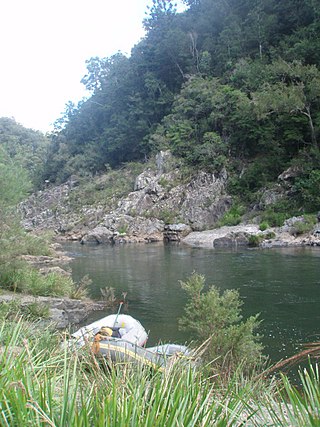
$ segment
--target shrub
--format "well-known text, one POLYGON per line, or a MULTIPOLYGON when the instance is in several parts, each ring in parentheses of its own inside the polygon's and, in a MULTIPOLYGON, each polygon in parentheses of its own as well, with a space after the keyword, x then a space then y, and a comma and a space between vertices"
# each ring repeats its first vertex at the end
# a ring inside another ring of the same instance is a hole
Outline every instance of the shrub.
POLYGON ((283 212, 277 212, 271 209, 269 209, 262 213, 262 222, 267 222, 270 226, 275 227, 279 227, 283 226, 285 220, 289 218, 290 214, 283 212))
POLYGON ((316 220, 315 216, 309 215, 304 215, 304 217, 302 221, 296 221, 293 225, 294 230, 294 234, 299 235, 304 234, 310 232, 313 228, 316 222, 316 220))
POLYGON ((157 213, 155 214, 159 220, 161 220, 166 224, 171 224, 175 222, 177 213, 175 211, 168 209, 164 208, 157 213))
POLYGON ((268 232, 268 233, 264 235, 264 238, 267 240, 274 239, 276 236, 277 235, 273 232, 268 232))
POLYGON ((109 287, 107 286, 103 288, 100 288, 100 290, 103 300, 107 302, 108 306, 112 306, 115 305, 116 301, 117 301, 115 295, 115 290, 113 287, 109 287))
POLYGON ((20 253, 25 255, 44 256, 51 256, 53 251, 50 247, 50 241, 52 240, 52 236, 49 232, 45 235, 37 236, 27 233, 21 232, 21 235, 19 239, 19 249, 20 253))
POLYGON ((299 200, 306 210, 310 212, 320 210, 320 197, 319 193, 320 185, 320 169, 315 169, 305 176, 296 180, 294 188, 298 193, 299 200))
POLYGON ((194 272, 185 282, 181 282, 181 286, 187 292, 189 299, 185 307, 185 315, 179 321, 179 325, 182 330, 189 331, 192 338, 198 346, 208 340, 203 358, 211 364, 212 369, 222 375, 229 376, 230 373, 235 371, 239 364, 243 363, 245 373, 248 373, 255 368, 260 360, 262 360, 262 345, 260 341, 261 337, 255 332, 259 325, 258 315, 252 316, 246 320, 242 320, 241 310, 242 302, 237 290, 226 290, 221 294, 217 287, 211 286, 207 292, 203 292, 205 284, 205 277, 194 272))
POLYGON ((236 204, 232 206, 228 212, 224 214, 224 215, 218 223, 218 226, 234 226, 239 224, 240 223, 245 212, 245 208, 241 205, 236 204))
POLYGON ((49 307, 48 305, 35 302, 32 303, 22 308, 22 313, 27 315, 30 320, 32 320, 45 319, 49 317, 49 307))
POLYGON ((74 286, 69 296, 73 299, 83 299, 87 297, 89 292, 89 289, 92 283, 92 281, 89 277, 88 275, 84 275, 80 280, 78 283, 74 283, 74 286))
POLYGON ((259 227, 260 231, 264 231, 269 228, 269 224, 265 221, 261 222, 259 227))
POLYGON ((248 241, 248 245, 251 247, 258 247, 263 240, 264 240, 264 236, 262 235, 250 235, 248 241))

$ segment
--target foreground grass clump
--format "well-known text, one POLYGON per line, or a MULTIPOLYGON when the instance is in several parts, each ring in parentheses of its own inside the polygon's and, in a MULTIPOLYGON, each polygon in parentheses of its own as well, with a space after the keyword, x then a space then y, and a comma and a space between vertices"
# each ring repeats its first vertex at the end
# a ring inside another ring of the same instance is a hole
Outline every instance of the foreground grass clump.
MULTIPOLYGON (((15 426, 30 425, 35 426, 90 426, 171 426, 175 425, 193 426, 225 425, 235 422, 246 406, 243 398, 238 398, 228 390, 228 396, 219 391, 219 399, 213 398, 218 392, 210 381, 204 377, 201 370, 178 363, 171 365, 166 372, 155 371, 140 366, 122 365, 107 369, 105 364, 100 366, 89 351, 81 357, 51 342, 50 356, 43 348, 40 335, 34 339, 26 339, 23 323, 19 323, 9 335, 7 324, 3 323, 0 333, 0 338, 3 345, 0 357, 1 374, 0 381, 0 424, 6 426, 15 426)), ((241 394, 247 393, 247 387, 241 394)))
POLYGON ((154 371, 142 366, 126 364, 111 367, 95 359, 89 350, 79 355, 59 343, 59 336, 48 330, 41 330, 36 323, 14 322, 3 320, 0 329, 1 350, 0 355, 0 425, 13 427, 30 426, 36 427, 85 426, 110 427, 139 426, 202 426, 300 426, 319 426, 320 395, 319 390, 319 377, 317 365, 309 371, 301 371, 302 391, 298 392, 290 383, 287 377, 283 376, 280 381, 262 380, 261 376, 249 379, 244 377, 240 367, 225 386, 215 378, 207 378, 202 367, 180 362, 171 363, 165 372, 154 371))

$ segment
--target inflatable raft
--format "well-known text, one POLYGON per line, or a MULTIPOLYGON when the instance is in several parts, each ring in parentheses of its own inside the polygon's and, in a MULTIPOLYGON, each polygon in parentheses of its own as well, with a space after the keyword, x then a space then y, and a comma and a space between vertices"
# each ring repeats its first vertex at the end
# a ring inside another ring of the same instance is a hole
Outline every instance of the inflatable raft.
POLYGON ((191 356, 190 351, 186 346, 175 344, 168 344, 160 345, 148 348, 144 347, 148 338, 148 334, 140 322, 128 315, 116 315, 114 314, 101 319, 89 325, 83 327, 71 335, 78 348, 87 344, 91 346, 92 350, 95 354, 99 354, 111 360, 111 361, 120 363, 129 362, 141 363, 156 368, 164 369, 172 356, 181 357, 187 357, 191 356))

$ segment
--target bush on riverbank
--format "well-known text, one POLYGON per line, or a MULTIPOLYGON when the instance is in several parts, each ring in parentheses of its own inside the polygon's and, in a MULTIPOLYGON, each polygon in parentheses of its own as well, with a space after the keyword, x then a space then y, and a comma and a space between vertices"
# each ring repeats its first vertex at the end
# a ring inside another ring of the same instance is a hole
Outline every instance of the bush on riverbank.
POLYGON ((226 290, 221 294, 218 288, 211 286, 207 292, 203 292, 205 285, 205 277, 194 272, 185 282, 181 282, 182 288, 187 292, 189 299, 185 308, 185 315, 180 319, 179 323, 182 330, 187 330, 195 341, 196 345, 200 345, 207 340, 205 348, 204 355, 205 360, 210 363, 210 369, 215 373, 217 372, 222 373, 227 377, 236 370, 239 364, 243 363, 243 369, 245 373, 248 373, 256 368, 259 362, 263 360, 262 351, 261 336, 256 331, 260 323, 258 319, 258 315, 252 316, 246 320, 242 320, 241 307, 243 303, 240 299, 238 291, 234 290, 226 290))
POLYGON ((250 379, 243 377, 240 367, 225 386, 207 377, 202 367, 187 366, 178 362, 171 364, 165 372, 156 371, 137 365, 124 364, 105 369, 89 351, 80 356, 59 343, 59 335, 39 328, 37 323, 13 322, 6 320, 1 322, 0 331, 1 350, 0 355, 1 374, 0 379, 0 424, 4 426, 17 427, 28 425, 35 427, 50 426, 129 426, 202 426, 264 426, 268 425, 305 427, 318 425, 320 405, 319 374, 317 364, 308 372, 301 372, 302 390, 298 393, 285 375, 278 382, 274 378, 268 380, 258 377, 250 379))

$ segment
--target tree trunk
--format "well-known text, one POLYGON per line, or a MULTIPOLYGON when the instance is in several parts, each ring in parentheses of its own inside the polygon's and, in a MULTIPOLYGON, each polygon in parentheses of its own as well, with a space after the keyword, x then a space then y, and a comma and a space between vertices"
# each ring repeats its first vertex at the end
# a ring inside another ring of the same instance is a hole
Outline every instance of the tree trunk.
POLYGON ((309 123, 309 128, 310 126, 312 144, 313 144, 316 149, 318 145, 317 144, 316 134, 312 118, 309 105, 308 107, 307 105, 305 109, 306 111, 302 113, 307 116, 309 123))

